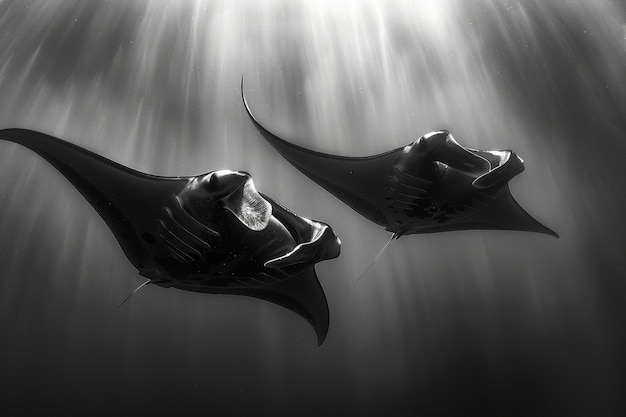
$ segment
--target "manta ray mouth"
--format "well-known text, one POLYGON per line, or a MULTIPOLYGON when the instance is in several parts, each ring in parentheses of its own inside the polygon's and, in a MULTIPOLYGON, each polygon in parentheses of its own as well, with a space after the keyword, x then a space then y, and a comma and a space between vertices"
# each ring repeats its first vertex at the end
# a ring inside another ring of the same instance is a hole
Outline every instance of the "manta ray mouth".
POLYGON ((241 189, 242 197, 241 204, 236 215, 243 224, 254 231, 262 230, 267 227, 272 214, 272 207, 270 203, 262 197, 256 189, 253 182, 252 178, 248 178, 241 189))
POLYGON ((263 230, 268 226, 272 213, 272 205, 258 193, 251 177, 247 176, 243 183, 227 196, 221 200, 224 208, 229 211, 246 227, 254 231, 259 231, 263 230))
POLYGON ((205 189, 208 200, 217 206, 222 208, 232 213, 237 220, 243 225, 249 229, 255 231, 260 231, 266 228, 272 215, 272 205, 260 195, 255 186, 252 177, 247 173, 242 171, 220 170, 211 173, 200 180, 200 187, 205 189))
POLYGON ((264 241, 264 246, 273 247, 274 251, 271 258, 263 261, 263 266, 269 268, 283 268, 295 265, 309 264, 337 257, 340 250, 340 242, 328 225, 304 217, 294 213, 275 202, 270 202, 258 192, 250 175, 240 171, 225 171, 215 171, 209 180, 209 189, 214 188, 220 192, 215 195, 223 208, 231 212, 240 223, 252 231, 260 233, 258 238, 264 241))

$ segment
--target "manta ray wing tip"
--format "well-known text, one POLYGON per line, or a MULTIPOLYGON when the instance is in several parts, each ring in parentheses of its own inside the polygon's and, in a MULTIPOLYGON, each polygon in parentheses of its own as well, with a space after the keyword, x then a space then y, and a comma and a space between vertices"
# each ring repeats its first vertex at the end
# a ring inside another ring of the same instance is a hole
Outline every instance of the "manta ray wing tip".
POLYGON ((529 231, 551 236, 558 239, 560 238, 560 235, 556 232, 549 228, 539 223, 539 227, 535 229, 529 231))

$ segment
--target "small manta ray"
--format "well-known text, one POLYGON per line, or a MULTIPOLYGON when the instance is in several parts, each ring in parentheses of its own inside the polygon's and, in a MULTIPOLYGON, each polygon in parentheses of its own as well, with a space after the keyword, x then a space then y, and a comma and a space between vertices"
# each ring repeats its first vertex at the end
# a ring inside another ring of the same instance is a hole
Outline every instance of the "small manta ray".
POLYGON ((222 170, 191 177, 160 177, 133 170, 71 143, 42 133, 21 129, 0 130, 0 139, 17 143, 31 149, 47 160, 69 180, 96 210, 110 228, 128 259, 147 281, 135 291, 147 284, 213 294, 233 294, 259 298, 292 310, 307 320, 315 329, 320 345, 324 340, 330 324, 327 301, 314 269, 315 263, 337 257, 340 252, 340 242, 329 225, 308 219, 293 213, 269 197, 256 191, 251 175, 238 171, 222 170))
POLYGON ((523 209, 511 195, 508 184, 511 179, 524 170, 523 160, 510 150, 488 151, 466 148, 459 145, 448 131, 436 131, 423 136, 411 144, 378 155, 362 157, 348 157, 322 153, 293 144, 277 136, 267 129, 254 117, 245 98, 242 79, 242 99, 248 115, 262 136, 288 161, 300 171, 367 219, 385 228, 392 236, 383 249, 387 247, 391 241, 404 235, 474 229, 516 230, 542 233, 558 237, 557 233, 542 225, 523 209))

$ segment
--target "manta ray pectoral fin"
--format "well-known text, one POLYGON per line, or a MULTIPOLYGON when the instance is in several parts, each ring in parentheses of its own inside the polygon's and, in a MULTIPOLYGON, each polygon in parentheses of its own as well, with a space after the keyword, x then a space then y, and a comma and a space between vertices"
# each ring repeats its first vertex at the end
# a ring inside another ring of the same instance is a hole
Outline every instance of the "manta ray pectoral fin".
POLYGON ((328 332, 329 322, 329 310, 325 294, 320 284, 313 266, 311 265, 295 274, 272 284, 251 287, 208 289, 201 290, 205 292, 219 294, 229 294, 245 296, 261 299, 288 309, 299 315, 311 324, 316 333, 319 346, 323 343, 328 332))
POLYGON ((505 184, 493 201, 482 210, 476 214, 471 216, 469 220, 473 223, 474 227, 470 228, 482 228, 496 230, 513 230, 533 232, 546 234, 558 238, 560 237, 557 233, 545 226, 535 219, 520 206, 511 194, 508 184, 505 184))
POLYGON ((326 297, 317 277, 313 265, 297 276, 283 281, 273 286, 263 289, 267 296, 262 297, 269 301, 280 305, 293 311, 308 321, 312 326, 316 333, 319 346, 323 343, 328 332, 329 322, 329 311, 326 297))
POLYGON ((72 185, 79 191, 105 221, 113 233, 127 257, 136 268, 140 270, 154 263, 148 249, 153 238, 158 232, 157 223, 153 221, 165 201, 188 183, 189 178, 169 177, 161 177, 147 174, 128 168, 72 143, 39 132, 23 129, 0 129, 0 139, 17 143, 35 152, 44 158, 69 180, 72 185))
POLYGON ((298 276, 283 281, 263 290, 265 294, 261 297, 276 304, 280 305, 293 311, 305 319, 311 324, 315 331, 318 339, 318 345, 321 345, 324 341, 328 332, 329 322, 329 311, 326 297, 317 277, 313 266, 301 272, 298 276))
POLYGON ((366 218, 380 225, 386 225, 386 220, 380 208, 385 204, 385 197, 382 191, 386 186, 386 179, 396 160, 402 151, 403 146, 378 155, 359 157, 347 157, 323 153, 293 144, 279 137, 263 126, 254 116, 245 98, 242 79, 241 93, 244 107, 250 119, 256 128, 269 144, 273 147, 290 163, 305 175, 366 218))

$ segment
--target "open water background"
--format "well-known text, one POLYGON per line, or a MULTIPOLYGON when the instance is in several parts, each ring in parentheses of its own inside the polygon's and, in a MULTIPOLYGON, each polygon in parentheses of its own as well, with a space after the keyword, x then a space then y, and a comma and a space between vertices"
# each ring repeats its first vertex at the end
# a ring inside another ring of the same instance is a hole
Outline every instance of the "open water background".
POLYGON ((296 1, 0 0, 0 128, 23 127, 54 134, 132 168, 159 175, 194 175, 217 169, 241 169, 252 173, 258 188, 302 215, 330 223, 343 242, 341 257, 316 266, 330 306, 331 324, 327 341, 319 348, 312 328, 297 315, 267 302, 242 297, 205 295, 147 286, 120 310, 115 307, 142 281, 121 251, 109 230, 79 193, 54 169, 28 149, 0 142, 0 407, 19 415, 90 415, 491 416, 624 416, 626 411, 626 8, 620 0, 438 1, 296 1), (515 150, 526 162, 526 171, 510 183, 513 194, 532 215, 562 235, 560 239, 530 233, 479 231, 407 236, 395 242, 357 286, 352 283, 389 237, 387 232, 362 218, 290 166, 256 132, 245 113, 238 89, 244 72, 249 102, 263 124, 295 143, 322 151, 355 156, 369 155, 407 144, 430 130, 446 128, 466 147, 515 150))

